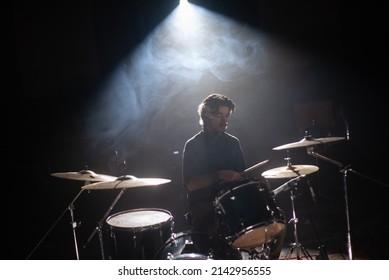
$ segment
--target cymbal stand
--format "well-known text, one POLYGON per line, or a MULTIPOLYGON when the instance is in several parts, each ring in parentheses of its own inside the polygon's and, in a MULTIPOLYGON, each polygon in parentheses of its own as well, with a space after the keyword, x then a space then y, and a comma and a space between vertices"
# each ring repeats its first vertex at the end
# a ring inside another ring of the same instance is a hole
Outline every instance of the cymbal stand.
POLYGON ((288 223, 292 222, 294 227, 294 243, 291 244, 291 247, 287 255, 286 254, 286 259, 289 259, 295 249, 296 251, 296 256, 297 260, 302 260, 301 255, 302 252, 306 258, 307 259, 312 259, 311 255, 308 252, 300 242, 299 244, 297 229, 298 218, 297 218, 295 210, 295 206, 294 201, 295 197, 293 191, 293 187, 290 191, 290 197, 292 206, 292 210, 293 218, 288 223))
POLYGON ((71 222, 73 234, 74 243, 76 256, 77 260, 79 260, 79 255, 77 239, 76 234, 76 228, 78 227, 79 223, 75 222, 74 217, 74 203, 80 195, 84 189, 81 189, 81 190, 70 203, 50 228, 43 237, 37 244, 27 257, 27 261, 46 238, 56 225, 61 219, 68 210, 69 210, 71 217, 71 222))
POLYGON ((280 186, 273 190, 273 194, 276 196, 280 193, 284 191, 288 190, 296 185, 297 183, 301 178, 307 176, 304 174, 302 174, 289 180, 280 186))
MULTIPOLYGON (((313 219, 310 214, 303 200, 303 205, 305 212, 308 216, 309 220, 311 221, 311 225, 314 233, 319 243, 318 250, 319 248, 319 255, 316 259, 320 258, 324 260, 329 260, 329 258, 325 247, 321 240, 321 239, 316 228, 314 224, 313 219)), ((308 185, 310 189, 310 186, 309 182, 308 180, 308 185)), ((314 199, 314 198, 311 192, 312 199, 314 199)))
MULTIPOLYGON (((94 230, 91 234, 87 240, 86 244, 84 245, 84 249, 96 233, 97 231, 98 233, 98 234, 100 245, 102 259, 104 260, 105 258, 104 248, 102 230, 103 224, 106 218, 112 210, 120 198, 123 194, 125 190, 125 188, 122 188, 118 195, 108 209, 102 218, 97 224, 97 225, 94 230)), ((120 184, 120 183, 121 182, 117 183, 120 184)))
POLYGON ((345 166, 339 162, 319 154, 315 152, 314 148, 312 145, 311 147, 307 147, 307 151, 308 155, 312 155, 313 156, 324 160, 332 164, 341 168, 340 171, 342 173, 345 199, 346 216, 347 226, 347 249, 349 260, 352 260, 353 258, 352 254, 351 237, 350 221, 349 210, 348 198, 347 189, 347 175, 348 171, 352 171, 352 169, 348 168, 351 166, 349 165, 345 166))

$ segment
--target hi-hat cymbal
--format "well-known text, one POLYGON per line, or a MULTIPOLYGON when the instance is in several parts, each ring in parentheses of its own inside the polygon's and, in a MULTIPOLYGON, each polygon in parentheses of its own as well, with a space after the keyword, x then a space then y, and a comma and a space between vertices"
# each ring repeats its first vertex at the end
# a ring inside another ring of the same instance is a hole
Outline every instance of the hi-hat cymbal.
POLYGON ((300 175, 307 175, 317 171, 320 169, 316 166, 310 165, 292 165, 288 166, 280 167, 268 170, 262 173, 262 176, 266 178, 267 179, 278 178, 276 179, 283 178, 291 178, 296 177, 300 175))
POLYGON ((304 137, 303 139, 297 142, 295 142, 275 147, 273 150, 279 150, 295 148, 302 147, 314 146, 314 145, 330 143, 331 142, 340 141, 345 139, 345 137, 332 137, 320 138, 304 137))
POLYGON ((138 178, 134 176, 130 175, 124 175, 126 176, 121 176, 112 181, 110 181, 95 183, 83 186, 82 189, 92 190, 109 189, 115 189, 132 188, 150 186, 154 186, 164 184, 171 182, 172 181, 168 179, 158 178, 138 178))
POLYGON ((53 173, 51 174, 52 176, 67 179, 85 181, 96 182, 114 181, 117 177, 112 176, 108 175, 98 174, 90 170, 81 170, 83 171, 73 172, 53 173))

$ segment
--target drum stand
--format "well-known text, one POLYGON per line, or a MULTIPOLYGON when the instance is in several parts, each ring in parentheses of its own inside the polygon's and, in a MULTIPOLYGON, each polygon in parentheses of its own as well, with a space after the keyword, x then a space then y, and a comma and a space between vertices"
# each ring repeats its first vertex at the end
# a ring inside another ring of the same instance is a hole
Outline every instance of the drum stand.
POLYGON ((85 249, 87 245, 91 240, 96 233, 97 231, 98 233, 98 234, 100 245, 102 260, 105 260, 105 254, 104 250, 103 237, 102 230, 103 224, 105 220, 109 214, 120 198, 123 194, 125 190, 125 188, 122 188, 118 195, 108 209, 102 218, 97 224, 97 225, 94 230, 89 237, 85 245, 84 246, 85 249))
POLYGON ((41 244, 64 215, 68 209, 70 211, 71 219, 71 224, 72 226, 74 243, 76 256, 77 260, 79 260, 79 254, 76 235, 76 229, 79 225, 79 223, 75 222, 74 217, 74 203, 80 195, 82 193, 83 189, 82 189, 71 202, 68 206, 58 218, 55 222, 43 237, 34 248, 31 252, 26 259, 30 259, 31 256, 41 244))
POLYGON ((348 192, 347 181, 347 176, 349 171, 360 176, 382 185, 386 187, 389 187, 389 185, 386 184, 369 177, 354 170, 350 168, 350 165, 346 165, 346 166, 339 162, 315 152, 314 148, 313 146, 309 146, 308 148, 307 146, 307 151, 308 155, 311 155, 315 157, 326 161, 340 168, 340 171, 342 175, 344 191, 345 206, 346 210, 347 228, 347 249, 349 261, 353 259, 351 241, 350 219, 349 210, 348 197, 347 190, 348 192))
POLYGON ((296 256, 297 260, 302 260, 301 255, 302 252, 306 259, 312 259, 311 255, 308 252, 300 242, 299 244, 297 229, 298 218, 296 217, 294 201, 295 195, 294 197, 293 189, 291 189, 290 192, 290 196, 292 207, 292 211, 293 217, 289 222, 289 223, 293 222, 294 230, 294 243, 292 243, 289 251, 285 258, 289 260, 291 256, 294 251, 296 251, 296 256))
POLYGON ((269 260, 269 253, 270 249, 267 243, 259 246, 263 246, 264 248, 257 250, 258 247, 251 248, 247 250, 243 250, 241 251, 246 251, 249 256, 248 260, 269 260))
POLYGON ((343 177, 344 190, 345 198, 346 216, 347 222, 347 248, 349 260, 353 260, 352 251, 351 240, 350 221, 349 212, 347 188, 347 172, 349 171, 353 171, 348 167, 350 166, 345 166, 339 162, 336 161, 324 156, 317 153, 315 151, 313 146, 309 147, 307 147, 307 151, 308 155, 311 155, 317 158, 319 158, 325 160, 330 163, 341 168, 341 172, 343 177))

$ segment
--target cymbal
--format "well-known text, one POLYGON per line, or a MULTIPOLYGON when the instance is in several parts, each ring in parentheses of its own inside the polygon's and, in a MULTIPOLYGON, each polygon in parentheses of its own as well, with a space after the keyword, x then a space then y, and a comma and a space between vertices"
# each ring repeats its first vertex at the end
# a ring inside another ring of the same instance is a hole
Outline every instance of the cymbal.
POLYGON ((296 177, 300 175, 307 175, 317 171, 320 169, 316 166, 310 165, 292 165, 288 166, 280 167, 268 170, 262 173, 262 176, 268 179, 277 178, 277 179, 282 178, 291 178, 296 177))
POLYGON ((312 146, 320 144, 324 144, 332 142, 344 140, 346 138, 344 137, 332 137, 320 138, 304 137, 303 139, 297 142, 295 142, 275 147, 273 150, 279 150, 295 148, 312 146))
POLYGON ((108 175, 98 174, 90 170, 80 170, 82 171, 74 172, 53 173, 52 172, 52 176, 61 178, 75 180, 86 181, 95 182, 108 181, 112 181, 116 179, 117 177, 112 176, 108 175))
POLYGON ((168 179, 158 178, 138 178, 134 176, 130 175, 125 175, 119 177, 112 181, 100 182, 87 185, 83 186, 82 189, 92 190, 107 189, 115 189, 132 188, 150 186, 154 186, 164 184, 171 182, 172 181, 168 179))

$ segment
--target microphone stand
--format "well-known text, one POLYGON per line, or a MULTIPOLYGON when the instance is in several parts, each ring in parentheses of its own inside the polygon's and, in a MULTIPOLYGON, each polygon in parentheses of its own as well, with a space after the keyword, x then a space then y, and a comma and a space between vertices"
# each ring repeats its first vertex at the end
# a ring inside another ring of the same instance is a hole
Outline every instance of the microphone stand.
POLYGON ((46 233, 43 237, 34 248, 27 257, 26 260, 30 259, 31 256, 46 238, 60 220, 63 217, 67 210, 71 211, 70 212, 71 218, 71 224, 72 226, 74 243, 76 256, 77 260, 79 260, 79 254, 77 242, 76 233, 76 228, 78 227, 78 223, 74 221, 74 203, 80 195, 84 189, 81 189, 81 190, 76 196, 70 203, 68 206, 58 218, 55 222, 46 233))
POLYGON ((349 210, 347 187, 347 175, 348 171, 353 171, 350 167, 350 165, 345 166, 339 162, 324 156, 315 152, 313 146, 309 146, 311 147, 307 147, 307 151, 308 155, 311 155, 315 157, 326 161, 336 166, 340 167, 340 172, 342 173, 344 190, 345 200, 346 217, 347 225, 347 249, 349 260, 352 260, 353 258, 352 254, 351 235, 350 221, 349 210))

